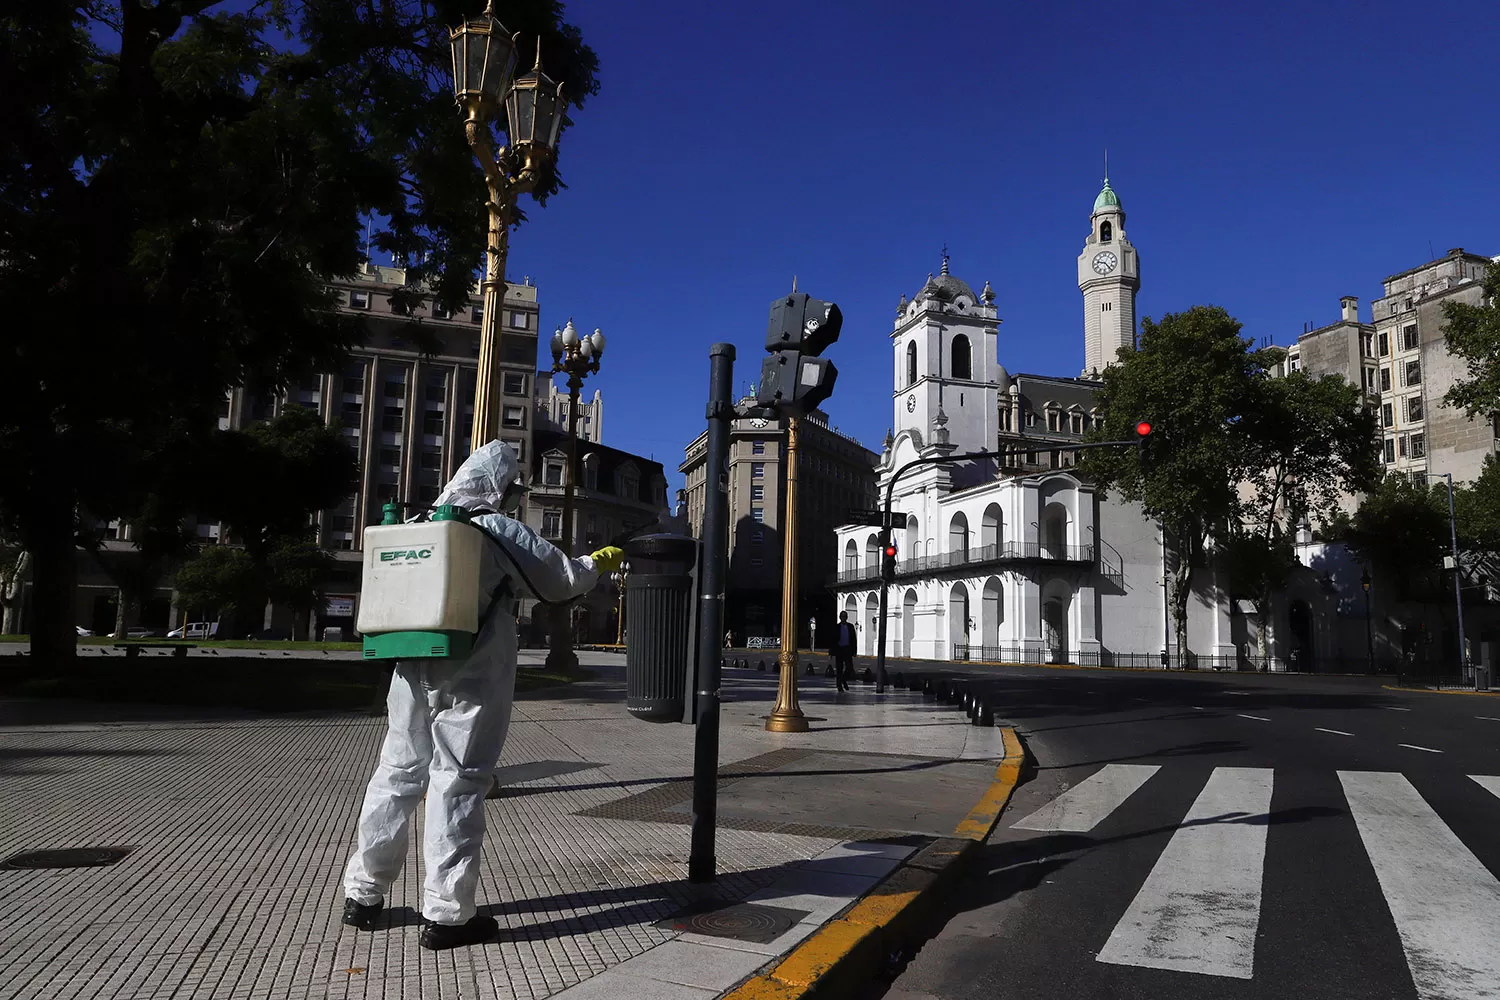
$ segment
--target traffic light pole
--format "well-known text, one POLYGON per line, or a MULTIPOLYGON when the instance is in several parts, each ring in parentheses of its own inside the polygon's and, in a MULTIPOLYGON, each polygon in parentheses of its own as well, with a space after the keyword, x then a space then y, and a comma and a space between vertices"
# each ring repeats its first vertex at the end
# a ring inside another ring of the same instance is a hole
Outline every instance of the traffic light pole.
POLYGON ((695 883, 713 882, 716 875, 715 841, 723 612, 728 534, 727 477, 731 423, 735 415, 731 399, 734 346, 719 342, 710 348, 710 390, 705 465, 705 495, 700 576, 698 644, 697 652, 696 722, 688 881, 695 883))
MULTIPOLYGON (((886 572, 884 548, 892 542, 894 528, 890 517, 894 487, 905 474, 921 465, 952 464, 988 458, 1007 459, 1022 455, 1028 450, 1035 451, 1034 447, 1030 449, 995 450, 944 456, 930 456, 916 459, 901 466, 887 483, 882 511, 882 564, 877 633, 876 693, 883 693, 886 685, 888 594, 890 579, 895 574, 886 572)), ((1066 451, 1075 451, 1095 448, 1137 445, 1139 441, 1110 441, 1067 445, 1066 451)))

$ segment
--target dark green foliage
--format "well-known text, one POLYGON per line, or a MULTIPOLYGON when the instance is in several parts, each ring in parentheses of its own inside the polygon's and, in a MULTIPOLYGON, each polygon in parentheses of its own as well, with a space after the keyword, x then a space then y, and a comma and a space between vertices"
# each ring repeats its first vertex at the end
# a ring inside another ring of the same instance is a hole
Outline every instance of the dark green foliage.
POLYGON ((1489 268, 1483 286, 1487 304, 1478 306, 1455 302, 1444 304, 1445 334, 1448 349, 1467 363, 1467 379, 1457 380, 1443 398, 1451 406, 1464 409, 1470 418, 1488 419, 1500 411, 1500 266, 1492 264, 1489 268))
POLYGON ((1353 515, 1338 515, 1323 530, 1327 540, 1345 543, 1362 561, 1374 567, 1382 579, 1393 579, 1401 597, 1409 599, 1429 599, 1439 586, 1442 557, 1450 552, 1450 534, 1445 487, 1417 488, 1403 476, 1390 474, 1376 488, 1367 494, 1353 515))
MULTIPOLYGON (((447 26, 481 7, 455 0, 265 0, 244 14, 214 0, 122 0, 117 4, 30 1, 0 13, 0 303, 8 325, 0 350, 6 385, 0 404, 0 529, 17 533, 34 559, 35 649, 60 663, 71 659, 75 527, 103 519, 140 517, 146 496, 166 492, 149 477, 153 455, 197 456, 230 387, 273 388, 338 365, 363 335, 360 319, 331 312, 327 281, 354 273, 362 258, 367 216, 390 219, 374 245, 410 262, 411 297, 425 283, 449 306, 466 297, 485 248, 484 184, 463 134, 448 78, 447 26)), ((547 69, 578 106, 596 91, 597 59, 554 0, 501 0, 496 11, 529 54, 540 34, 547 69)), ((544 199, 562 184, 552 175, 536 192, 544 199)))
POLYGON ((1105 370, 1098 400, 1104 419, 1091 435, 1092 440, 1134 440, 1136 421, 1150 420, 1154 427, 1144 460, 1136 447, 1088 451, 1083 466, 1103 487, 1142 505, 1148 517, 1160 522, 1173 555, 1171 598, 1178 642, 1185 644, 1187 603, 1196 569, 1205 563, 1209 541, 1216 538, 1240 592, 1255 598, 1263 614, 1269 595, 1296 565, 1291 556, 1293 531, 1304 517, 1322 521, 1334 515, 1341 493, 1365 489, 1378 475, 1374 416, 1366 410, 1359 390, 1335 375, 1314 379, 1301 372, 1273 379, 1267 371, 1279 355, 1253 349, 1240 334, 1241 325, 1220 307, 1196 306, 1182 313, 1165 315, 1159 323, 1143 318, 1139 347, 1120 350, 1120 363, 1105 370))

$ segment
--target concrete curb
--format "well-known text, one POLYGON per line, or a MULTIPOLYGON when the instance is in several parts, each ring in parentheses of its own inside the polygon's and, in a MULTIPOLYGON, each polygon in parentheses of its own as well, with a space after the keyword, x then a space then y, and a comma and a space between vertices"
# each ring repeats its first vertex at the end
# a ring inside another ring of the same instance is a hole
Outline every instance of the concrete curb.
POLYGON ((1486 697, 1500 697, 1500 691, 1479 691, 1457 690, 1446 690, 1430 688, 1416 688, 1392 685, 1381 685, 1382 689, 1402 692, 1432 694, 1477 696, 1486 697))
POLYGON ((910 857, 841 916, 830 921, 777 963, 769 972, 759 974, 722 995, 727 1000, 826 1000, 853 996, 889 956, 923 940, 926 921, 937 909, 944 889, 951 887, 994 829, 1020 779, 1026 751, 1014 728, 1002 728, 1005 753, 990 787, 950 837, 938 839, 910 857))

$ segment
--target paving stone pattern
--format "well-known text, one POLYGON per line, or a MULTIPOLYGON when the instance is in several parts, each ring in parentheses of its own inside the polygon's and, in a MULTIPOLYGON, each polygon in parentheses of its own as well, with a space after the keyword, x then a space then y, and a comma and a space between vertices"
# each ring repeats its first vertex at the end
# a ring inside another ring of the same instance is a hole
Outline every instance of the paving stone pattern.
MULTIPOLYGON (((87 846, 131 846, 132 852, 114 866, 45 871, 0 871, 0 906, 10 918, 0 938, 0 1000, 223 998, 543 998, 559 993, 680 936, 653 925, 703 894, 685 881, 689 831, 676 816, 667 821, 610 816, 610 804, 669 787, 676 802, 691 770, 691 727, 644 724, 625 715, 613 676, 561 696, 518 701, 502 761, 512 782, 490 801, 479 901, 502 925, 495 944, 434 954, 418 948, 420 809, 406 866, 376 933, 358 933, 340 924, 342 869, 354 842, 354 823, 384 729, 384 719, 356 715, 107 722, 84 721, 0 728, 0 860, 22 851, 87 846)), ((759 721, 769 708, 762 678, 727 678, 724 722, 720 769, 755 768, 810 748, 900 752, 981 759, 997 756, 998 734, 942 722, 883 729, 895 709, 860 694, 815 709, 840 727, 798 736, 765 733, 759 721)), ((799 865, 840 845, 841 836, 807 836, 734 825, 719 828, 717 898, 736 901, 796 881, 799 865)))

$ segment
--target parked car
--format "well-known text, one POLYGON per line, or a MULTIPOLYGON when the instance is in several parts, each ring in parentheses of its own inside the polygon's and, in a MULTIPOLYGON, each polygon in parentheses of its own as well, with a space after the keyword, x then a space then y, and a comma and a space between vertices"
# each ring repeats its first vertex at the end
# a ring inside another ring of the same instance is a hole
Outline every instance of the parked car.
MULTIPOLYGON (((140 639, 156 637, 160 635, 160 631, 142 627, 132 627, 127 630, 123 637, 133 639, 140 639)), ((121 634, 117 632, 111 634, 111 638, 117 639, 122 638, 121 634)))
POLYGON ((86 636, 92 636, 95 634, 90 630, 86 629, 81 626, 76 626, 75 624, 76 635, 81 637, 86 636))
POLYGON ((167 638, 211 638, 217 635, 219 622, 193 622, 167 632, 167 638))

